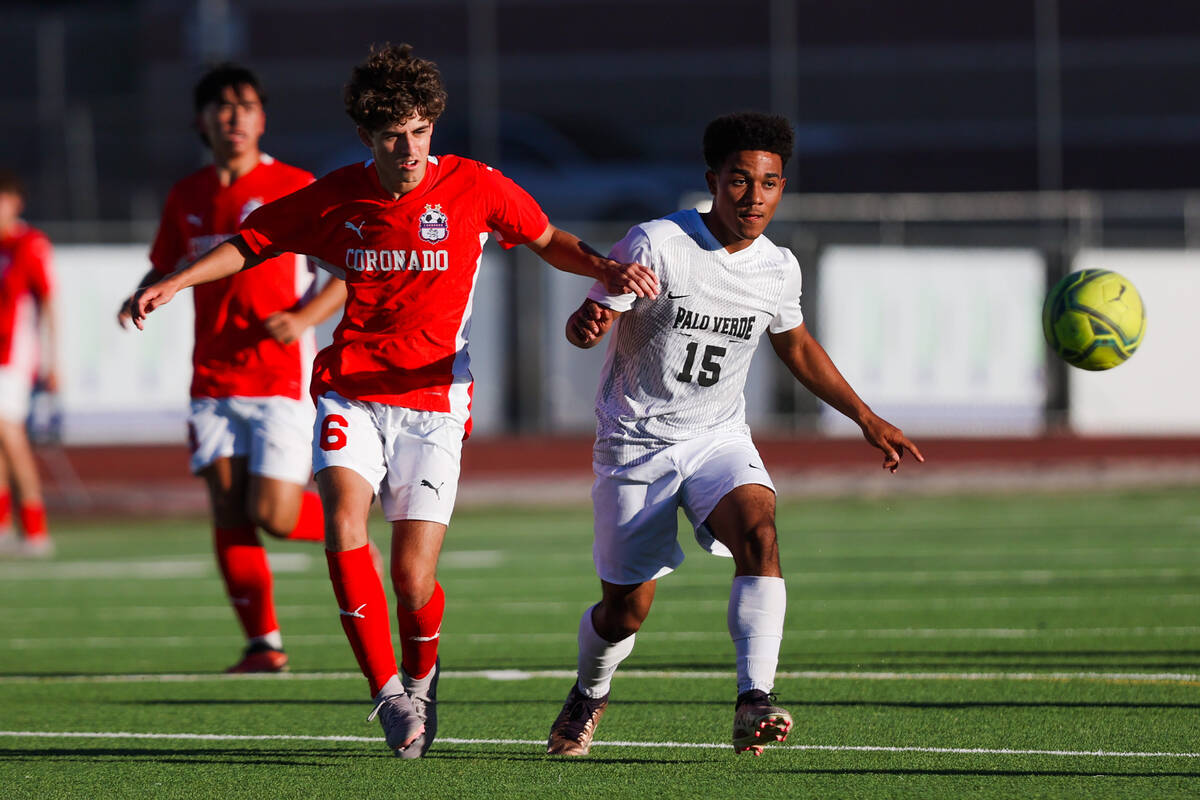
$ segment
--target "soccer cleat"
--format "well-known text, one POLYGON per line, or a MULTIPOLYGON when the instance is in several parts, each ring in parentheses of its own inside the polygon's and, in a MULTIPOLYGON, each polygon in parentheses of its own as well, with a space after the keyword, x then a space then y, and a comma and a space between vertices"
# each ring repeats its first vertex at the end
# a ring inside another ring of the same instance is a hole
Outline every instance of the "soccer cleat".
POLYGON ((424 724, 416 712, 408 695, 402 692, 385 698, 379 702, 368 716, 367 721, 374 720, 378 715, 388 747, 394 750, 396 755, 401 756, 403 748, 412 745, 424 730, 424 724))
POLYGON ((756 756, 762 754, 764 745, 772 743, 785 741, 793 722, 791 715, 784 709, 773 705, 774 696, 758 690, 749 690, 738 697, 734 718, 732 740, 735 752, 753 752, 756 756))
POLYGON ((572 688, 558 716, 551 727, 547 749, 547 754, 569 756, 583 756, 588 754, 597 725, 607 706, 609 694, 597 699, 590 698, 583 694, 576 683, 572 688))
POLYGON ((247 648, 241 661, 225 670, 226 674, 267 673, 276 673, 286 671, 288 663, 288 657, 283 650, 273 648, 264 644, 256 644, 247 648))
POLYGON ((409 697, 414 711, 424 724, 424 731, 407 746, 396 752, 399 757, 409 759, 419 758, 425 755, 435 739, 438 725, 437 710, 437 686, 440 673, 440 656, 429 675, 420 680, 412 679, 401 670, 402 682, 409 697))
POLYGON ((41 559, 53 557, 55 551, 54 541, 48 536, 41 536, 33 538, 29 538, 10 533, 0 534, 0 557, 41 559))

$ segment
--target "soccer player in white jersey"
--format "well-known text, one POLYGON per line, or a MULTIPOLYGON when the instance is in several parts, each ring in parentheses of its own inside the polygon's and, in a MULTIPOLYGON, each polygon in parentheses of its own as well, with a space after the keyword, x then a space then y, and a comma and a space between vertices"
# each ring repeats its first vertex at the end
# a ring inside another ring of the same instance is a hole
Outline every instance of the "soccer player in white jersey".
POLYGON ((734 558, 735 570, 726 619, 736 650, 737 688, 733 728, 733 750, 761 754, 764 744, 785 740, 793 718, 771 696, 782 636, 786 598, 777 547, 774 489, 745 423, 743 389, 759 336, 766 332, 779 358, 808 390, 859 424, 867 441, 884 452, 883 467, 895 472, 905 450, 924 462, 918 448, 898 429, 879 417, 859 398, 805 326, 800 306, 801 272, 792 252, 771 243, 763 234, 776 209, 786 182, 782 172, 794 144, 791 126, 784 117, 741 112, 712 120, 704 135, 706 179, 714 200, 708 213, 686 210, 633 227, 611 253, 613 259, 645 264, 659 276, 658 298, 611 294, 597 284, 567 322, 566 338, 578 347, 589 348, 614 329, 596 398, 597 434, 594 450, 594 561, 602 586, 602 600, 584 612, 579 626, 578 677, 549 733, 549 754, 585 756, 608 701, 611 679, 619 663, 631 653, 636 633, 649 613, 657 582, 685 559, 677 541, 677 510, 682 506, 706 551, 734 558))

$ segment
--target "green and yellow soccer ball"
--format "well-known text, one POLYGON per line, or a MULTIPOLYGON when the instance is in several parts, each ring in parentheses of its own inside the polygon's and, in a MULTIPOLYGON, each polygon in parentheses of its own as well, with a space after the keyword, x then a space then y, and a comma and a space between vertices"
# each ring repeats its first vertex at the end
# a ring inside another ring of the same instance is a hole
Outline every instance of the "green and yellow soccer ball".
POLYGON ((1132 356, 1143 340, 1146 324, 1145 310, 1140 295, 1131 282, 1118 273, 1101 269, 1086 269, 1068 274, 1052 288, 1045 299, 1042 316, 1044 334, 1051 348, 1064 360, 1076 367, 1093 371, 1106 370, 1119 365, 1132 356))

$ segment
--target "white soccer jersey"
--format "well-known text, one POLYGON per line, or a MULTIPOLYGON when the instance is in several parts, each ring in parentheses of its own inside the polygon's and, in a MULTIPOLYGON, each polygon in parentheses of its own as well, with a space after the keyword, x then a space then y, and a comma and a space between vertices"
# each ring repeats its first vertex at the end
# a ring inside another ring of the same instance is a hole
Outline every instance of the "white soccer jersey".
POLYGON ((695 210, 686 210, 636 226, 612 250, 611 257, 621 262, 638 262, 654 270, 660 281, 660 295, 653 300, 632 295, 609 295, 598 282, 588 297, 622 314, 613 328, 596 400, 597 434, 594 457, 601 464, 628 463, 650 450, 716 431, 746 430, 744 387, 753 354, 764 331, 776 333, 791 330, 804 322, 800 305, 801 271, 793 254, 761 236, 743 250, 730 254, 718 243, 695 210))

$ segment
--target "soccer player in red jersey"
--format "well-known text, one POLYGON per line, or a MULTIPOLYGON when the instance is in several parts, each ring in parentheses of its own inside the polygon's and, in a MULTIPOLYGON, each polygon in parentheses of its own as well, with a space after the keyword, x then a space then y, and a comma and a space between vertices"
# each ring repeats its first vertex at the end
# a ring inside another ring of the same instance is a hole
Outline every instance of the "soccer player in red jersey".
MULTIPOLYGON (((288 665, 273 601, 272 577, 257 529, 281 539, 324 540, 323 514, 318 494, 305 490, 311 473, 311 436, 314 407, 304 392, 316 346, 312 328, 343 306, 345 283, 335 278, 313 295, 313 275, 306 260, 291 253, 266 260, 260 267, 198 288, 194 293, 195 325, 189 430, 192 469, 206 481, 214 520, 214 546, 226 589, 247 638, 245 654, 228 672, 276 672, 288 665)), ((144 286, 191 262, 235 234, 242 221, 257 208, 312 183, 311 173, 282 163, 261 152, 258 141, 265 131, 264 93, 253 71, 226 63, 209 71, 197 84, 194 97, 197 129, 213 155, 213 164, 180 180, 170 191, 150 254, 151 269, 141 282, 144 286)), ((119 316, 122 326, 128 318, 127 303, 119 316)))
POLYGON ((47 557, 53 554, 53 543, 48 534, 45 511, 35 459, 25 429, 33 383, 36 377, 48 391, 56 390, 56 349, 53 306, 54 284, 50 239, 21 220, 25 197, 23 184, 14 173, 0 169, 0 553, 14 556, 47 557), (19 538, 12 531, 13 496, 9 484, 15 491, 23 536, 19 538), (48 345, 44 354, 39 347, 39 337, 48 345))
POLYGON ((469 433, 472 384, 467 347, 482 247, 489 232, 506 248, 524 244, 557 269, 598 278, 613 291, 656 295, 658 281, 646 267, 606 259, 570 234, 553 226, 534 200, 517 185, 483 163, 455 156, 429 154, 434 126, 445 107, 446 95, 437 67, 404 45, 379 48, 354 70, 345 92, 345 107, 372 159, 334 171, 306 188, 259 209, 246 220, 241 233, 186 269, 142 290, 133 302, 133 320, 140 328, 146 315, 185 288, 233 274, 279 252, 305 252, 347 279, 347 306, 332 343, 316 357, 312 388, 318 407, 313 452, 317 481, 325 507, 327 559, 342 624, 372 693, 388 746, 403 757, 416 758, 426 753, 436 734, 437 650, 445 598, 436 578, 437 562, 456 495, 461 443, 469 433), (398 670, 391 641, 386 595, 366 550, 368 513, 376 493, 392 529, 391 572, 402 651, 398 670))

